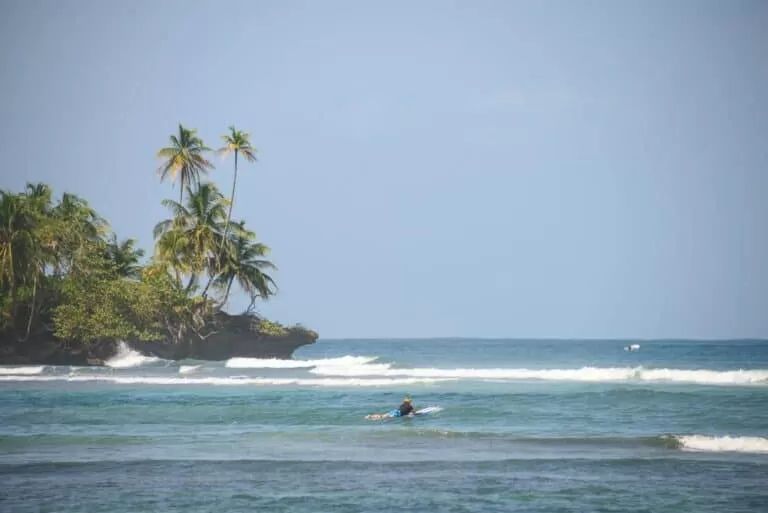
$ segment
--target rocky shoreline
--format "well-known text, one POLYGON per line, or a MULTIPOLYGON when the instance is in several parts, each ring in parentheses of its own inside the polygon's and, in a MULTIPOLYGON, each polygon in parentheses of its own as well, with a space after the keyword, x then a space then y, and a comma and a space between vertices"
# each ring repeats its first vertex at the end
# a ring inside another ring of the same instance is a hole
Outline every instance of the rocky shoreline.
POLYGON ((204 339, 196 336, 191 336, 179 343, 172 344, 163 342, 104 340, 88 344, 69 343, 58 340, 50 333, 42 333, 24 342, 20 342, 0 332, 0 365, 52 365, 101 366, 118 354, 120 341, 145 356, 152 356, 168 360, 194 359, 199 360, 220 361, 235 357, 290 359, 295 351, 300 347, 314 343, 319 335, 315 332, 301 327, 285 328, 280 333, 264 334, 258 328, 258 318, 247 315, 226 316, 218 321, 218 329, 204 339))

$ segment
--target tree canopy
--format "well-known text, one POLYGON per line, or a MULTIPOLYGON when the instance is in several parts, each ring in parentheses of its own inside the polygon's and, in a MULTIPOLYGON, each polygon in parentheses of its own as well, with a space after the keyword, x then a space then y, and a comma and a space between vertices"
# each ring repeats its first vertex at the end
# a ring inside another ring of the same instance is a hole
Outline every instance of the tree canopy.
POLYGON ((215 167, 205 156, 210 150, 195 131, 180 124, 178 134, 170 135, 170 145, 159 150, 157 156, 165 160, 159 170, 161 177, 180 180, 179 201, 167 199, 162 202, 170 216, 154 226, 154 249, 148 256, 134 238, 120 238, 86 200, 66 191, 56 200, 49 185, 31 182, 20 192, 0 190, 0 333, 10 334, 22 343, 40 331, 52 331, 59 340, 87 343, 105 339, 125 339, 178 341, 192 332, 199 333, 208 318, 226 305, 234 286, 251 297, 250 311, 257 300, 266 300, 277 292, 275 281, 269 273, 277 268, 267 257, 270 250, 242 220, 232 219, 238 155, 255 162, 255 150, 249 140, 249 134, 231 127, 220 154, 235 153, 235 172, 230 199, 223 196, 215 184, 202 178, 215 167))

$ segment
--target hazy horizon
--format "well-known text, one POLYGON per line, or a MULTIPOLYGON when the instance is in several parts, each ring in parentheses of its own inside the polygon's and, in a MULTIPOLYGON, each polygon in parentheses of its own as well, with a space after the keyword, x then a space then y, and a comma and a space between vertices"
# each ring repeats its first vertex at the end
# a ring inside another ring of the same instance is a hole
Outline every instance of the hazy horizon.
POLYGON ((453 336, 395 337, 342 337, 326 338, 321 335, 317 342, 377 341, 399 342, 428 341, 496 341, 519 342, 540 342, 544 341, 561 342, 583 342, 588 341, 593 342, 641 342, 645 343, 660 342, 700 342, 704 343, 733 342, 768 342, 768 337, 746 338, 652 338, 627 337, 585 338, 581 337, 575 338, 527 337, 513 337, 495 336, 491 337, 453 336))

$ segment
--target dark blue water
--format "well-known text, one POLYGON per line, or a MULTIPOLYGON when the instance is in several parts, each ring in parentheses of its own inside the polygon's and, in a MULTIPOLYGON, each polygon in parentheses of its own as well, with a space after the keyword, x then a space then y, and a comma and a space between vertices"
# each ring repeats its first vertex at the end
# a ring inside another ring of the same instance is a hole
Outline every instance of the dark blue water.
POLYGON ((0 511, 283 511, 287 512, 400 510, 405 511, 632 511, 675 512, 768 511, 768 343, 757 341, 708 342, 639 341, 639 350, 627 351, 628 341, 505 341, 473 340, 322 341, 299 350, 292 362, 235 359, 225 363, 153 361, 125 351, 109 368, 32 367, 0 369, 0 511), (407 393, 418 407, 439 406, 443 410, 425 417, 369 421, 364 415, 393 409, 407 393))

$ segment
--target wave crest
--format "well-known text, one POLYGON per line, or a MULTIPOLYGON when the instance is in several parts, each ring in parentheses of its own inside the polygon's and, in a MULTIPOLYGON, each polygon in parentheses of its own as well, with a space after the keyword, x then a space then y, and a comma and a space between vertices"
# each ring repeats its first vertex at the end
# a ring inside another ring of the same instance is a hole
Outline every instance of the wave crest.
POLYGON ((365 365, 376 360, 378 357, 358 356, 347 355, 342 357, 314 360, 272 359, 268 359, 237 357, 227 360, 224 367, 233 368, 270 368, 275 369, 298 368, 311 368, 319 366, 328 366, 336 368, 350 368, 365 365))
POLYGON ((368 378, 364 379, 348 378, 269 378, 240 376, 222 377, 203 377, 199 378, 151 376, 117 376, 113 375, 103 376, 98 375, 26 376, 0 376, 0 381, 16 381, 39 382, 61 381, 66 382, 104 382, 118 384, 173 385, 213 385, 230 386, 234 385, 275 386, 287 385, 302 386, 337 387, 383 387, 403 385, 426 384, 443 381, 439 379, 423 378, 368 378))
POLYGON ((393 368, 388 364, 362 364, 349 366, 320 365, 309 371, 314 374, 328 376, 371 376, 435 378, 448 379, 515 380, 534 380, 600 382, 638 381, 643 382, 681 382, 703 384, 768 384, 768 370, 740 370, 722 371, 702 369, 698 370, 674 369, 646 369, 642 367, 626 368, 613 368, 585 367, 574 369, 491 368, 487 369, 464 368, 448 369, 426 368, 393 368))
POLYGON ((768 453, 768 438, 749 436, 738 436, 734 437, 728 436, 683 435, 682 435, 673 437, 676 441, 680 449, 688 451, 707 452, 732 452, 755 453, 768 453))
POLYGON ((5 367, 0 367, 0 375, 32 375, 41 374, 45 370, 45 366, 19 366, 13 367, 9 366, 7 367, 3 366, 5 367))

